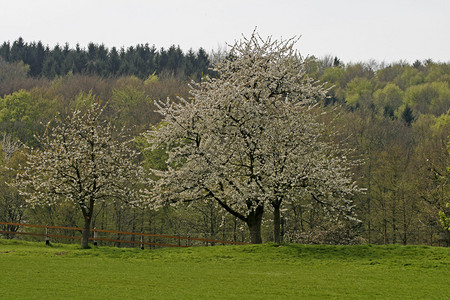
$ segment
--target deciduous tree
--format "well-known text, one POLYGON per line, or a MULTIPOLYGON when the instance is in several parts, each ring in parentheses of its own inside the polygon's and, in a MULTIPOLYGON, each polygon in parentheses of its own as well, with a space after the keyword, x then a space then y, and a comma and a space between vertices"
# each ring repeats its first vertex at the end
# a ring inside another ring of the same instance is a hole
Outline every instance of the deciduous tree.
MULTIPOLYGON (((19 195, 18 191, 13 185, 13 183, 21 162, 24 160, 24 156, 20 151, 21 145, 19 141, 15 140, 8 134, 4 134, 3 138, 0 144, 0 222, 20 223, 24 215, 25 207, 23 197, 19 195)), ((13 225, 2 225, 3 230, 16 232, 20 227, 13 225)), ((6 238, 10 237, 7 233, 6 238)))
POLYGON ((303 59, 294 51, 295 40, 274 41, 269 38, 265 41, 255 33, 251 37, 235 44, 231 49, 228 57, 216 65, 217 78, 207 79, 193 86, 190 99, 179 98, 176 102, 170 100, 158 102, 159 112, 164 116, 163 125, 146 135, 155 149, 166 144, 171 168, 165 172, 160 172, 158 201, 189 201, 214 199, 221 207, 248 225, 252 243, 261 243, 261 224, 265 209, 272 209, 274 222, 274 240, 280 243, 280 214, 282 204, 302 196, 320 203, 330 211, 335 210, 351 214, 351 203, 348 197, 357 189, 348 175, 345 156, 340 156, 335 148, 321 140, 321 126, 314 117, 312 109, 317 100, 325 96, 325 90, 305 75, 303 59))
POLYGON ((138 153, 130 147, 131 141, 127 139, 124 130, 116 132, 109 122, 102 119, 103 106, 95 102, 90 108, 84 111, 77 110, 67 117, 62 119, 56 119, 54 127, 49 125, 45 133, 40 139, 42 147, 38 149, 32 149, 28 155, 28 162, 23 172, 18 175, 20 191, 26 198, 29 205, 54 205, 62 201, 66 201, 78 207, 82 213, 84 222, 81 244, 83 248, 87 248, 92 218, 95 204, 100 201, 112 201, 119 200, 132 204, 136 204, 148 196, 146 177, 141 166, 137 162, 138 153))

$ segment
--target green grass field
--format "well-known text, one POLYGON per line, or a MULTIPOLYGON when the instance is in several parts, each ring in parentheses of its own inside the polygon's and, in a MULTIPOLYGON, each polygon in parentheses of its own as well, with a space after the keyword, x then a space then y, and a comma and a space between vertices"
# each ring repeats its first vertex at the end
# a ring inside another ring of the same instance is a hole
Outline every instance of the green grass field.
POLYGON ((450 248, 439 248, 420 246, 329 246, 291 245, 277 246, 272 244, 235 246, 226 246, 147 250, 102 247, 83 250, 77 245, 57 244, 49 247, 44 244, 0 239, 0 299, 216 299, 321 299, 325 298, 340 299, 450 299, 450 248))

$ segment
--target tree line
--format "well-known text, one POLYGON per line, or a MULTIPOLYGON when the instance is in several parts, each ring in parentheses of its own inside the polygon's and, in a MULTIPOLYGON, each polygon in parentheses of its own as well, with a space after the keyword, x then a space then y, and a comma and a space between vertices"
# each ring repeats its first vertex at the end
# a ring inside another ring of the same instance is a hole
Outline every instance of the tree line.
MULTIPOLYGON (((299 201, 284 201, 276 218, 270 205, 261 221, 261 236, 265 241, 274 239, 272 225, 275 217, 279 225, 278 235, 286 241, 313 243, 354 243, 363 241, 372 243, 437 244, 439 235, 444 229, 440 221, 440 215, 449 215, 449 199, 450 73, 450 64, 430 61, 399 62, 386 65, 372 62, 346 64, 333 57, 316 58, 310 57, 303 60, 305 76, 302 80, 318 81, 327 92, 328 96, 319 100, 316 110, 310 112, 324 127, 321 131, 321 142, 344 144, 353 151, 347 154, 355 163, 351 168, 355 182, 365 191, 351 196, 358 222, 336 222, 310 194, 297 197, 299 201)), ((55 79, 31 77, 31 66, 21 61, 0 61, 0 129, 3 137, 2 148, 3 152, 1 178, 0 218, 6 221, 26 220, 30 222, 81 227, 83 220, 70 205, 25 209, 23 198, 8 184, 15 176, 24 160, 22 144, 39 148, 40 142, 34 137, 45 132, 45 124, 57 114, 66 115, 88 103, 102 100, 108 104, 103 116, 119 127, 128 127, 141 154, 140 159, 147 170, 167 170, 168 149, 152 147, 140 134, 154 127, 162 126, 157 100, 180 97, 190 99, 185 76, 148 72, 146 76, 125 74, 65 73, 55 79)), ((206 197, 202 202, 189 202, 179 206, 163 205, 157 209, 125 207, 118 204, 99 204, 92 215, 93 226, 112 229, 190 235, 250 241, 250 236, 242 219, 227 212, 220 203, 206 197)))
POLYGON ((153 74, 160 75, 167 75, 198 80, 201 76, 209 74, 210 61, 205 50, 201 48, 196 51, 190 49, 186 54, 177 46, 173 45, 166 49, 162 48, 158 49, 153 45, 143 44, 119 49, 115 47, 109 49, 103 44, 88 43, 87 49, 83 48, 78 44, 72 49, 67 42, 62 46, 58 44, 51 48, 40 41, 27 43, 21 37, 12 43, 8 42, 3 42, 0 47, 0 57, 7 62, 17 62, 21 61, 29 67, 28 75, 32 77, 45 77, 50 79, 70 73, 75 74, 87 74, 101 76, 114 76, 133 75, 144 80, 153 74))

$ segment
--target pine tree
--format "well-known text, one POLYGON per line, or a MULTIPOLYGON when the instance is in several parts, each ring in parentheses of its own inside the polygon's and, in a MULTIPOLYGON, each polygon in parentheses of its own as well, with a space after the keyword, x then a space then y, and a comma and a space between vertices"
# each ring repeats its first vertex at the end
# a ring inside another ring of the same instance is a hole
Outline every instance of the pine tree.
POLYGON ((404 122, 409 126, 411 125, 415 118, 412 109, 407 105, 403 111, 401 117, 404 122))

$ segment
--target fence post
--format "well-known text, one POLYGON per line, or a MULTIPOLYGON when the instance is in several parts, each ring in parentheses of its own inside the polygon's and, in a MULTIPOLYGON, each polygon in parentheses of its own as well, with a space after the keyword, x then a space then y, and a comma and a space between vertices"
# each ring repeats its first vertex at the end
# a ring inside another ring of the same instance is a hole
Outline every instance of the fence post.
POLYGON ((49 229, 47 224, 45 228, 46 228, 46 245, 50 245, 49 234, 49 229))
POLYGON ((178 236, 178 247, 181 247, 181 241, 179 233, 178 236))
POLYGON ((96 227, 94 227, 93 230, 94 244, 93 242, 94 246, 95 246, 99 245, 97 243, 97 239, 96 241, 97 237, 97 234, 96 227))
POLYGON ((140 247, 143 251, 144 250, 143 237, 143 235, 141 235, 140 238, 140 243, 141 241, 140 247))

